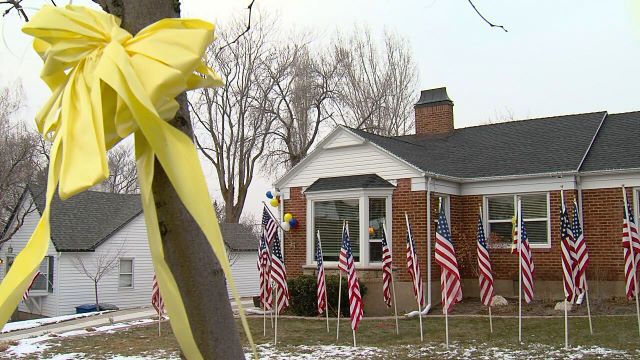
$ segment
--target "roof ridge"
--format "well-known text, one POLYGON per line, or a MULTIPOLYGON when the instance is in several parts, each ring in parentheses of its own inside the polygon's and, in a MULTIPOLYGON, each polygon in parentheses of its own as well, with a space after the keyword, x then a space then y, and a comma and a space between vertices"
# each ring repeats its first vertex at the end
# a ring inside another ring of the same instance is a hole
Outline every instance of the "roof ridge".
POLYGON ((525 119, 521 119, 505 121, 487 124, 481 124, 455 129, 454 130, 458 130, 474 128, 486 126, 494 126, 499 125, 516 123, 520 122, 542 120, 547 120, 555 118, 563 118, 573 116, 579 116, 595 114, 603 114, 607 113, 606 109, 601 111, 597 111, 581 113, 564 114, 562 115, 549 116, 533 118, 525 119))

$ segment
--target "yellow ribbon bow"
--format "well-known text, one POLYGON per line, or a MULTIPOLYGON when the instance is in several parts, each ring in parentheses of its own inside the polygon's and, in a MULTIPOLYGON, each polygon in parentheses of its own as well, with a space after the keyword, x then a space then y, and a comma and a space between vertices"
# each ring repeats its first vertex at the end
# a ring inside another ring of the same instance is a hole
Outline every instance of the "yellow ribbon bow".
MULTIPOLYGON (((202 355, 194 340, 180 292, 164 257, 151 185, 154 174, 154 158, 158 159, 184 205, 203 231, 220 263, 235 297, 238 300, 226 252, 197 154, 190 138, 166 122, 174 116, 179 107, 175 97, 189 88, 220 86, 223 81, 201 61, 205 50, 214 39, 212 24, 200 20, 164 19, 149 26, 133 36, 119 26, 121 20, 109 14, 77 6, 58 7, 44 6, 23 28, 24 32, 35 37, 34 48, 45 62, 41 77, 51 89, 52 95, 36 116, 39 132, 52 142, 45 209, 31 238, 0 285, 0 324, 6 323, 47 252, 50 237, 49 218, 50 204, 56 189, 63 200, 96 185, 108 177, 106 151, 131 133, 135 135, 135 149, 141 193, 152 259, 175 334, 186 356, 191 359, 201 359, 202 355)), ((253 343, 245 316, 241 310, 242 323, 253 348, 253 343)))

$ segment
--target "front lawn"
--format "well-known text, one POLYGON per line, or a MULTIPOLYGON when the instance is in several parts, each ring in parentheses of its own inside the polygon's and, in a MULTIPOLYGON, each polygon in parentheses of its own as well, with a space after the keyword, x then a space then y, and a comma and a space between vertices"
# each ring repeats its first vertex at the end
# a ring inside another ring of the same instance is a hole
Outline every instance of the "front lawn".
MULTIPOLYGON (((330 334, 326 330, 326 324, 323 320, 309 319, 279 319, 278 346, 272 346, 273 335, 270 323, 267 324, 267 337, 262 336, 262 318, 251 317, 249 321, 261 358, 269 359, 286 358, 315 358, 370 359, 440 358, 444 359, 509 358, 558 359, 571 358, 609 358, 620 359, 640 357, 639 345, 640 341, 635 316, 598 316, 593 318, 595 334, 590 337, 587 318, 570 318, 570 343, 572 347, 567 353, 563 348, 563 317, 523 319, 523 345, 517 345, 517 318, 494 318, 494 334, 489 334, 487 317, 455 316, 449 318, 451 347, 447 350, 444 344, 444 318, 431 315, 423 320, 425 342, 420 344, 418 319, 400 319, 400 336, 396 336, 393 319, 362 321, 357 334, 358 348, 351 347, 352 337, 348 319, 341 321, 340 341, 335 340, 335 319, 331 319, 330 334)), ((143 358, 178 358, 178 347, 168 324, 163 322, 163 337, 157 337, 157 325, 138 326, 110 333, 50 339, 42 352, 27 355, 24 359, 49 359, 62 354, 76 354, 64 359, 111 359, 117 356, 143 358)), ((1 359, 16 358, 9 352, 0 354, 1 359)))

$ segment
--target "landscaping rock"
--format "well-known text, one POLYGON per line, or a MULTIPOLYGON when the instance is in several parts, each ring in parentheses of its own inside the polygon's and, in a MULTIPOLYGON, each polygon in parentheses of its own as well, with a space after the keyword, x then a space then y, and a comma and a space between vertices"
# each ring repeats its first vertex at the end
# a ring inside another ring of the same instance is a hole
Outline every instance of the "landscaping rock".
POLYGON ((491 306, 493 307, 500 306, 504 306, 508 305, 508 304, 507 300, 503 297, 498 295, 495 295, 493 298, 491 306))
POLYGON ((569 313, 572 309, 572 304, 564 301, 561 301, 555 304, 554 310, 560 311, 564 311, 564 307, 566 303, 567 305, 567 311, 569 311, 569 313))

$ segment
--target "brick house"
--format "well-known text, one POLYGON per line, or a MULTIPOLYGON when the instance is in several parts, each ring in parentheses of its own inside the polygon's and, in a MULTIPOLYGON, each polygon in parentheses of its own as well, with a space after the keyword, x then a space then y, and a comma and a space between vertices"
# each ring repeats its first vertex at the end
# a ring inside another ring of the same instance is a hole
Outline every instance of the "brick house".
POLYGON ((342 220, 349 220, 353 247, 359 276, 369 286, 364 309, 370 314, 385 312, 381 291, 381 251, 379 226, 384 222, 391 237, 398 303, 403 310, 416 310, 406 269, 405 213, 409 216, 417 243, 418 254, 424 280, 428 303, 436 305, 439 301, 439 268, 432 257, 438 206, 442 202, 448 215, 463 280, 464 297, 478 297, 478 282, 476 274, 476 229, 478 212, 482 211, 489 239, 497 294, 508 297, 517 295, 518 258, 510 253, 511 218, 514 214, 516 198, 522 198, 525 224, 532 244, 536 272, 535 281, 537 299, 562 299, 562 274, 559 235, 560 188, 565 190, 565 200, 569 205, 575 197, 583 210, 583 226, 591 261, 587 273, 592 297, 622 296, 624 292, 621 235, 623 200, 621 186, 625 185, 637 216, 640 193, 640 158, 637 147, 640 136, 640 112, 609 114, 605 111, 509 122, 455 129, 452 103, 444 88, 423 91, 415 107, 416 135, 385 137, 341 126, 326 136, 313 152, 276 182, 275 186, 283 193, 284 212, 291 212, 299 221, 299 227, 285 234, 284 253, 288 273, 292 276, 314 272, 313 245, 315 231, 320 229, 326 267, 335 273, 342 220))

